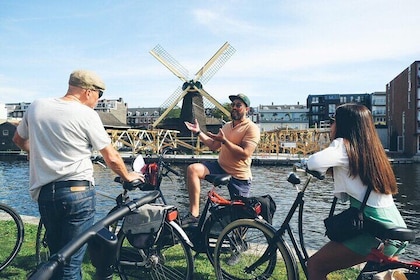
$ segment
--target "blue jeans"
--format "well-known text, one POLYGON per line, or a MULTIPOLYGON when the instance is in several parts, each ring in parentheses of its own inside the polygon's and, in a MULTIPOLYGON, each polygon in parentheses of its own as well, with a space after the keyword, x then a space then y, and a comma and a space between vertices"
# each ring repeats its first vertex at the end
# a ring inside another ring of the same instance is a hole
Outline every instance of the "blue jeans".
MULTIPOLYGON (((70 187, 55 188, 54 186, 51 187, 42 187, 38 200, 39 211, 47 232, 47 239, 48 245, 51 255, 56 253, 65 245, 76 236, 92 226, 94 221, 96 200, 94 187, 90 186, 84 191, 71 191, 70 187)), ((54 275, 53 279, 82 279, 81 266, 86 251, 87 243, 73 255, 68 263, 63 268, 58 270, 54 275)))

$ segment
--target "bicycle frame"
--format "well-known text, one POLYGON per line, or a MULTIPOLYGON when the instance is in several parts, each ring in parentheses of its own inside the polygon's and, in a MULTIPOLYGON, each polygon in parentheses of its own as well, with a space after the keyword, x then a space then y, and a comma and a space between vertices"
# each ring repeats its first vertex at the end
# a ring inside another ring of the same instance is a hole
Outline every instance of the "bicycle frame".
MULTIPOLYGON (((310 171, 306 171, 308 176, 303 186, 299 189, 296 185, 300 183, 300 180, 295 178, 290 179, 289 175, 288 181, 294 185, 298 191, 296 198, 282 224, 278 230, 275 229, 263 220, 256 219, 254 220, 262 224, 274 233, 273 238, 269 241, 267 249, 263 253, 253 264, 245 268, 245 272, 250 274, 276 254, 277 247, 276 243, 281 242, 289 254, 296 270, 297 266, 295 256, 296 256, 305 275, 308 279, 307 263, 309 256, 305 245, 303 233, 303 224, 304 192, 313 178, 323 179, 320 174, 310 171), (290 222, 297 209, 298 211, 298 239, 291 229, 290 222), (287 233, 289 236, 295 253, 291 250, 287 242, 284 241, 283 236, 287 233)), ((403 268, 407 269, 411 272, 418 274, 420 270, 420 261, 401 261, 394 257, 386 257, 380 249, 373 249, 368 256, 367 263, 359 275, 358 279, 366 279, 362 276, 369 274, 381 272, 390 269, 403 268)), ((415 232, 405 228, 394 228, 383 231, 377 238, 384 244, 389 240, 399 240, 403 243, 405 241, 411 241, 415 240, 415 232)))
MULTIPOLYGON (((275 233, 274 237, 268 245, 267 249, 261 257, 252 265, 248 267, 247 271, 253 271, 257 267, 269 259, 272 255, 276 253, 277 248, 275 244, 279 241, 287 245, 287 243, 282 241, 283 235, 287 232, 290 238, 293 247, 295 251, 306 277, 308 277, 306 263, 309 258, 306 247, 304 242, 303 229, 303 223, 304 193, 308 186, 311 181, 315 176, 308 172, 308 176, 304 184, 300 190, 296 185, 300 183, 300 180, 292 182, 288 180, 290 182, 294 185, 298 192, 295 200, 281 226, 275 233), (298 233, 299 237, 297 239, 291 229, 290 222, 295 213, 298 208, 298 233), (299 239, 300 247, 298 241, 299 239)), ((294 259, 294 256, 291 252, 289 246, 285 246, 289 251, 291 257, 294 259)), ((264 220, 256 220, 258 221, 267 224, 264 220)), ((316 178, 323 179, 318 174, 316 178)))
MULTIPOLYGON (((214 209, 220 206, 245 205, 244 202, 237 200, 228 200, 224 198, 216 192, 216 188, 228 184, 231 177, 230 175, 215 175, 207 175, 205 180, 213 185, 207 195, 208 197, 200 216, 200 218, 196 226, 188 227, 182 227, 183 231, 185 231, 186 235, 182 235, 188 244, 193 244, 190 248, 197 253, 204 253, 208 250, 205 246, 204 235, 206 223, 212 214, 212 208, 214 209)), ((178 172, 170 167, 164 160, 164 155, 170 152, 178 151, 178 149, 174 149, 169 146, 162 151, 161 155, 157 158, 158 169, 156 190, 160 192, 159 199, 165 204, 167 204, 166 200, 160 187, 163 177, 169 177, 168 174, 171 173, 177 176, 181 176, 178 172)), ((132 165, 136 165, 135 171, 138 171, 140 168, 136 162, 137 158, 132 165)), ((219 222, 225 227, 228 223, 224 224, 219 218, 219 222)), ((259 212, 255 214, 259 215, 259 212)))

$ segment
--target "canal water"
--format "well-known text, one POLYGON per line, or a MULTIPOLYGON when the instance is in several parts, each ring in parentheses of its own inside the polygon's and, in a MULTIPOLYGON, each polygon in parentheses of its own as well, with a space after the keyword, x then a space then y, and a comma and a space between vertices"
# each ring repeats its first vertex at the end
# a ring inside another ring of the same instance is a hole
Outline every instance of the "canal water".
MULTIPOLYGON (((297 192, 291 184, 286 181, 288 175, 291 170, 291 166, 253 166, 252 170, 254 177, 252 191, 253 196, 269 194, 273 197, 277 205, 277 209, 273 224, 277 228, 285 217, 296 196, 297 192)), ((329 240, 324 235, 323 220, 328 214, 332 198, 332 180, 328 179, 321 181, 315 180, 308 188, 305 195, 304 229, 305 243, 308 249, 317 250, 329 240)), ((0 161, 0 202, 10 205, 16 209, 19 214, 39 217, 37 204, 29 198, 28 181, 29 174, 27 161, 0 161)), ((399 192, 395 197, 395 201, 409 228, 420 231, 420 164, 402 164, 393 166, 399 182, 399 192)), ((164 179, 161 188, 169 203, 177 206, 183 216, 187 212, 188 206, 188 195, 185 186, 185 176, 176 177, 172 176, 164 179)), ((122 189, 118 184, 113 182, 115 174, 110 170, 95 164, 95 174, 97 189, 114 197, 120 193, 122 189)), ((116 203, 111 198, 98 195, 96 219, 101 219, 116 203)), ((410 244, 407 249, 404 258, 420 258, 420 238, 415 242, 410 244)), ((185 174, 186 165, 171 166, 182 174, 185 174)), ((138 197, 143 194, 139 191, 134 191, 131 196, 138 197)), ((204 182, 202 186, 204 190, 208 190, 211 186, 204 182)), ((297 230, 296 224, 297 215, 295 215, 292 227, 297 230)), ((222 189, 218 192, 223 195, 227 195, 226 190, 222 189)), ((205 204, 205 197, 203 192, 201 206, 205 204)), ((346 206, 338 206, 337 211, 346 206)))

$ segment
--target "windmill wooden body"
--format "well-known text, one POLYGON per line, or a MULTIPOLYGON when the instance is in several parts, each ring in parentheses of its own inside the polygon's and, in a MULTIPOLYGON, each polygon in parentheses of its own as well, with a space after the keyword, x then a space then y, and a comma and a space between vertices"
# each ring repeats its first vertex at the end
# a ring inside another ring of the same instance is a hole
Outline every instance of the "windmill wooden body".
POLYGON ((213 76, 225 63, 234 53, 235 49, 226 42, 195 75, 193 79, 188 78, 188 71, 166 51, 159 45, 149 52, 176 76, 184 82, 165 102, 161 107, 167 108, 153 124, 154 128, 176 129, 180 131, 181 136, 189 136, 190 132, 185 128, 184 121, 192 122, 197 119, 204 133, 207 129, 205 109, 210 106, 215 107, 222 111, 225 115, 229 116, 229 112, 216 100, 208 93, 203 88, 203 84, 207 83, 213 76), (182 99, 182 104, 180 117, 169 122, 163 122, 168 114, 182 99))

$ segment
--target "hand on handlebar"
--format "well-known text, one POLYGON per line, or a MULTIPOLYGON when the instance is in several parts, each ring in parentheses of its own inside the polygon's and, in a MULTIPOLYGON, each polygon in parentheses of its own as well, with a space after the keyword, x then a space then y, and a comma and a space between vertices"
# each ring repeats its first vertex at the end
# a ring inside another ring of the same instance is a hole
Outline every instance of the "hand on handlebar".
POLYGON ((145 178, 144 174, 136 172, 129 172, 128 176, 127 176, 126 180, 123 181, 131 182, 139 180, 142 182, 145 182, 145 178))
POLYGON ((130 172, 127 177, 126 180, 124 180, 120 177, 119 176, 114 179, 114 181, 122 184, 124 189, 129 190, 133 190, 141 184, 145 182, 145 179, 143 174, 135 172, 130 172))

